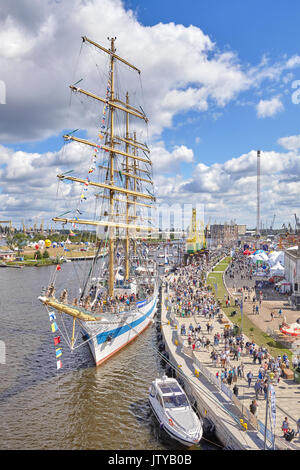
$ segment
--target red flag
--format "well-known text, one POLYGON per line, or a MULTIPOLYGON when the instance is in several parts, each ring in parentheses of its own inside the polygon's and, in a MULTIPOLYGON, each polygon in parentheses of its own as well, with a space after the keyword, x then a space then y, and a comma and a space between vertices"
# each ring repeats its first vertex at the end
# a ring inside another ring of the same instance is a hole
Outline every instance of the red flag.
POLYGON ((56 345, 60 343, 60 336, 53 338, 54 342, 54 345, 56 345))
POLYGON ((59 271, 61 270, 61 266, 59 265, 57 265, 56 270, 59 271))

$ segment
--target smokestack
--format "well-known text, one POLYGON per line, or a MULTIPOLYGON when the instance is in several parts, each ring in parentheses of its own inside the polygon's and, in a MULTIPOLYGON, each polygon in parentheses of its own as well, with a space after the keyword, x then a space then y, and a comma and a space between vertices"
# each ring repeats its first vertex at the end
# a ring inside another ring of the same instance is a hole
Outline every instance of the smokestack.
POLYGON ((260 234, 260 150, 258 150, 257 153, 257 216, 256 231, 256 235, 259 236, 260 234))

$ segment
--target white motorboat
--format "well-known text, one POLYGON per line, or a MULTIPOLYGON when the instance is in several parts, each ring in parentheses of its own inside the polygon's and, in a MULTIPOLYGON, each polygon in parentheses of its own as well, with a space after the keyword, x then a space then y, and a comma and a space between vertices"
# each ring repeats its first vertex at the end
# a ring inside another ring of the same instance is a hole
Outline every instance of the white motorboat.
POLYGON ((182 444, 188 446, 194 445, 199 443, 202 437, 203 431, 202 424, 199 418, 192 408, 184 391, 176 379, 164 376, 153 381, 149 391, 149 399, 150 405, 160 425, 170 436, 178 441, 182 444))

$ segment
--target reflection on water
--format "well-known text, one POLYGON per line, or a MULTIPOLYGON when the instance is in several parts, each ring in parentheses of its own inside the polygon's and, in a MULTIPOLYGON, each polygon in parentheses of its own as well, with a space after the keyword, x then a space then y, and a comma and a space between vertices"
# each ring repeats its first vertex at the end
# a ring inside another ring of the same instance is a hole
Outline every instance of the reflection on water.
MULTIPOLYGON (((139 450, 180 449, 181 445, 168 438, 161 437, 159 427, 150 411, 147 398, 149 385, 162 371, 161 365, 153 346, 156 346, 156 331, 154 326, 150 327, 129 346, 100 367, 95 367, 87 344, 71 353, 62 340, 62 356, 63 368, 57 372, 54 343, 47 312, 37 299, 42 287, 48 284, 53 267, 42 267, 38 268, 10 269, 0 269, 0 340, 4 341, 6 346, 6 365, 0 364, 0 449, 134 449, 139 450)), ((74 288, 74 266, 77 271, 86 269, 83 262, 65 263, 62 270, 68 289, 74 288)))

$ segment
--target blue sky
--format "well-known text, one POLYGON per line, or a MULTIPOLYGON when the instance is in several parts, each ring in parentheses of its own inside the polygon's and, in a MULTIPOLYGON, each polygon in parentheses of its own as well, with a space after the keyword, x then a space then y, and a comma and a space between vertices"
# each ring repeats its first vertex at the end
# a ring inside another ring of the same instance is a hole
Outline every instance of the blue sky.
MULTIPOLYGON (((233 212, 240 223, 255 224, 255 150, 263 151, 262 178, 262 215, 269 219, 276 210, 279 225, 287 215, 299 209, 299 122, 300 104, 292 103, 293 86, 300 77, 300 2, 221 0, 202 1, 140 0, 52 0, 42 3, 37 0, 18 0, 4 5, 0 21, 0 78, 7 84, 7 103, 0 106, 0 144, 0 179, 2 216, 10 216, 20 220, 24 211, 31 217, 49 217, 56 196, 52 179, 61 165, 76 167, 79 163, 77 151, 70 146, 66 163, 62 158, 63 133, 80 127, 79 136, 93 135, 93 115, 72 101, 72 119, 69 113, 70 94, 68 85, 81 78, 85 71, 74 74, 80 48, 80 37, 85 34, 105 45, 107 36, 116 34, 118 51, 141 68, 146 110, 150 117, 150 138, 159 200, 171 203, 175 200, 204 203, 207 212, 217 221, 229 220, 233 212), (50 203, 43 205, 41 187, 47 188, 50 203), (282 186, 283 179, 292 183, 282 186), (43 173, 40 162, 47 168, 43 173)), ((92 70, 88 64, 86 71, 92 70)))
MULTIPOLYGON (((159 0, 148 1, 134 0, 126 0, 125 5, 136 12, 138 20, 145 25, 152 26, 160 22, 165 23, 173 22, 188 26, 192 24, 198 26, 215 42, 220 50, 230 49, 236 52, 242 64, 258 65, 265 54, 272 61, 276 62, 287 56, 292 56, 299 53, 300 35, 299 25, 300 11, 300 3, 296 1, 283 2, 267 0, 263 1, 255 0, 250 2, 237 0, 219 1, 221 0, 202 1, 189 0, 185 1, 159 0)), ((294 90, 290 86, 290 92, 284 99, 286 111, 270 119, 257 119, 255 108, 246 105, 240 106, 236 102, 228 104, 219 118, 214 119, 212 113, 202 114, 188 113, 175 119, 175 124, 191 117, 195 119, 194 125, 181 126, 182 132, 178 133, 168 129, 163 134, 166 141, 191 146, 203 163, 224 162, 229 158, 236 157, 253 149, 267 150, 280 148, 276 143, 281 136, 299 133, 300 107, 291 102, 291 96, 294 90), (201 139, 199 144, 194 143, 197 136, 201 139)), ((253 90, 239 94, 238 99, 245 102, 254 101, 253 90)), ((272 95, 267 88, 260 98, 268 99, 272 95)), ((295 79, 300 79, 300 68, 296 72, 295 79)), ((188 174, 190 166, 183 171, 188 174)))
MULTIPOLYGON (((263 2, 255 0, 250 2, 231 0, 224 2, 218 0, 204 1, 188 0, 184 2, 169 0, 154 0, 150 1, 136 0, 127 0, 123 3, 127 9, 131 9, 136 13, 138 21, 145 26, 152 26, 158 23, 171 23, 197 26, 214 41, 220 51, 235 51, 240 61, 246 67, 248 63, 253 66, 259 63, 265 54, 274 63, 286 56, 292 56, 299 53, 300 34, 299 30, 300 4, 295 1, 283 2, 267 0, 263 2)), ((268 150, 279 147, 275 144, 279 137, 298 133, 299 127, 300 107, 291 103, 291 96, 293 91, 290 86, 290 93, 283 98, 286 111, 270 119, 257 119, 256 112, 253 106, 246 105, 242 106, 234 102, 229 103, 224 109, 215 111, 220 114, 215 117, 213 111, 206 113, 189 112, 174 117, 174 129, 165 129, 162 134, 168 148, 174 144, 190 146, 204 163, 223 162, 229 158, 236 157, 254 148, 268 150), (195 142, 196 137, 200 139, 199 143, 195 142)), ((58 135, 54 135, 42 141, 24 142, 16 142, 7 145, 17 150, 25 150, 29 152, 42 152, 60 150, 64 130, 58 135)), ((244 102, 254 101, 253 90, 242 92, 237 99, 244 102)), ((267 100, 271 95, 267 86, 261 97, 267 100)), ((191 171, 191 165, 183 165, 182 169, 186 175, 191 171)), ((300 79, 300 68, 295 77, 300 79)))

